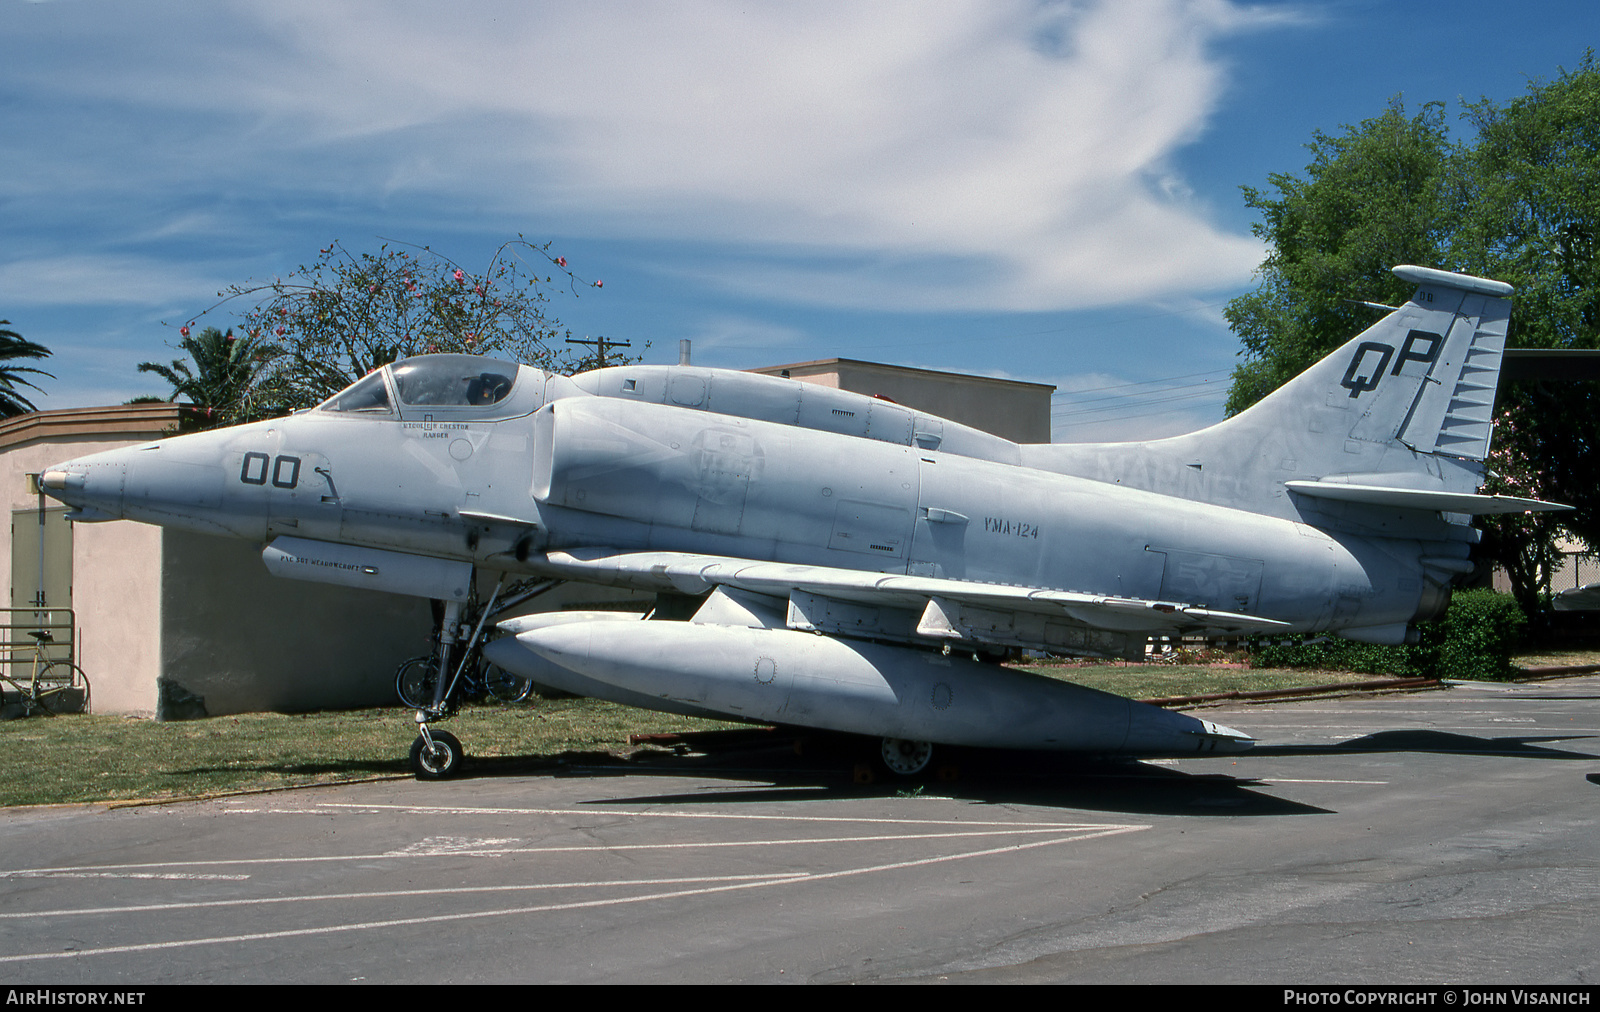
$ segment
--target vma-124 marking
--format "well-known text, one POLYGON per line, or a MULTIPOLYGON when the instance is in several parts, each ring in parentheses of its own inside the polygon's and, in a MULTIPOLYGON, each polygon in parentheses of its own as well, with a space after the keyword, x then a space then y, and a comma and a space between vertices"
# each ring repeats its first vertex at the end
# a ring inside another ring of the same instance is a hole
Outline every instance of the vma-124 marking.
MULTIPOLYGON (((587 611, 511 618, 482 652, 496 664, 552 687, 641 707, 874 736, 892 769, 918 770, 937 744, 1147 756, 1242 751, 1253 740, 1229 727, 993 663, 1020 648, 1072 655, 1141 657, 1151 636, 1328 633, 1371 643, 1404 643, 1447 606, 1452 580, 1471 571, 1472 515, 1563 507, 1480 492, 1509 313, 1509 284, 1405 265, 1393 272, 1417 287, 1406 303, 1246 412, 1193 434, 1142 442, 1024 445, 876 398, 764 375, 704 368, 631 365, 566 377, 492 359, 444 354, 403 360, 376 371, 309 412, 90 455, 49 468, 40 484, 81 522, 122 518, 259 542, 272 573, 444 600, 444 638, 452 640, 477 570, 701 597, 687 622, 587 611)), ((429 726, 451 709, 443 669, 433 706, 420 709, 413 758, 423 777, 453 773, 463 753, 455 737, 429 726)))

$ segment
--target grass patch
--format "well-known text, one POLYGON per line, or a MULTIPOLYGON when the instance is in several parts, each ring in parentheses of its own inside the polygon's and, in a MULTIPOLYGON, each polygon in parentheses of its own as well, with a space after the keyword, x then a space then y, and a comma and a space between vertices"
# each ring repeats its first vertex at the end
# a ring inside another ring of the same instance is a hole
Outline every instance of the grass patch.
POLYGON ((1518 654, 1513 662, 1521 668, 1557 666, 1600 665, 1600 650, 1585 649, 1581 650, 1541 651, 1518 654))
POLYGON ((1170 664, 1068 664, 1027 666, 1022 669, 1112 693, 1138 699, 1165 698, 1235 691, 1271 690, 1372 680, 1375 676, 1346 672, 1324 671, 1312 669, 1254 669, 1234 667, 1170 664))
MULTIPOLYGON (((416 734, 410 710, 385 709, 299 714, 253 714, 175 722, 108 716, 67 715, 0 722, 0 739, 8 759, 5 778, 0 778, 0 806, 170 798, 410 775, 407 753, 416 734)), ((548 762, 565 755, 626 752, 629 733, 686 731, 734 725, 644 711, 599 701, 573 699, 507 706, 473 706, 441 726, 460 737, 472 758, 519 758, 548 762)))
MULTIPOLYGON (((0 722, 0 739, 8 759, 5 778, 0 778, 0 806, 161 799, 410 775, 407 753, 416 732, 408 709, 384 709, 298 714, 254 714, 176 722, 108 716, 39 717, 0 722)), ((512 705, 472 705, 441 726, 460 737, 471 758, 534 766, 559 760, 626 754, 629 734, 677 732, 737 726, 732 724, 649 712, 595 700, 563 699, 512 705)), ((1153 698, 1365 681, 1368 675, 1306 669, 1252 669, 1228 666, 1104 663, 1030 666, 1024 669, 1133 698, 1153 698)), ((1521 664, 1600 664, 1600 652, 1534 653, 1516 658, 1521 664)))

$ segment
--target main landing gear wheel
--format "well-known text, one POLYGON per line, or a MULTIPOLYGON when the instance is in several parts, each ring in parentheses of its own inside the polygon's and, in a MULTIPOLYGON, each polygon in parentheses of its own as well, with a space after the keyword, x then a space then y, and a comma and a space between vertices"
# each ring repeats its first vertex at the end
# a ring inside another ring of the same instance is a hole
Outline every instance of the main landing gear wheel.
POLYGON ((880 754, 881 761, 890 772, 898 776, 909 777, 922 773, 930 764, 933 752, 933 743, 886 737, 882 739, 880 754))
POLYGON ((418 779, 433 780, 449 778, 459 772, 464 755, 460 742, 453 734, 441 731, 430 731, 428 737, 418 736, 411 747, 410 756, 411 764, 418 779))

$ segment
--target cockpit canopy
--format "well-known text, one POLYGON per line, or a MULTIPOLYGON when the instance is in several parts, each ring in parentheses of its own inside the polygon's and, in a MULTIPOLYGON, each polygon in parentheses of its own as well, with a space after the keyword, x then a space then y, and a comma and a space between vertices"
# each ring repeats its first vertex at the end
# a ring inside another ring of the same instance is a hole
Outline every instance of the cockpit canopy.
POLYGON ((390 366, 400 402, 404 405, 429 406, 484 406, 498 403, 508 396, 519 372, 517 365, 496 360, 465 355, 431 355, 403 360, 390 366))
POLYGON ((486 416, 503 417, 538 409, 543 390, 532 392, 534 403, 517 411, 511 401, 521 368, 513 363, 471 355, 441 354, 404 359, 373 372, 320 405, 320 410, 369 414, 393 414, 395 407, 390 398, 396 399, 402 416, 444 409, 451 417, 486 416))

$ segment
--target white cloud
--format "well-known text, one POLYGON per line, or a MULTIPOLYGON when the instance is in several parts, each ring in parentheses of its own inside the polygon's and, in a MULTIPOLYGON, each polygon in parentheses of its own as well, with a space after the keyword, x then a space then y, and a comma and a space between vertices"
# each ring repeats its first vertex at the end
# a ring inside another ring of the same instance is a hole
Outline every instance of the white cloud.
POLYGON ((1131 378, 1103 373, 1068 374, 1053 380, 1058 389, 1051 406, 1053 442, 1132 441, 1154 439, 1195 431, 1222 420, 1222 409, 1231 381, 1230 369, 1213 369, 1179 376, 1131 378))
POLYGON ((224 145, 195 144, 182 158, 147 154, 145 172, 262 180, 289 191, 365 191, 369 198, 459 201, 485 214, 535 216, 545 233, 732 243, 731 254, 695 266, 692 276, 748 294, 808 303, 895 309, 1059 310, 1242 285, 1262 256, 1257 240, 1216 228, 1169 163, 1173 153, 1199 136, 1226 83, 1212 41, 1281 18, 1218 0, 1060 3, 990 0, 788 4, 696 3, 477 4, 465 7, 274 0, 214 9, 191 22, 186 9, 96 8, 102 23, 83 32, 130 33, 120 57, 59 82, 69 91, 224 118, 236 124, 224 145))
POLYGON ((808 339, 806 333, 798 328, 736 314, 718 313, 705 318, 691 337, 693 351, 707 352, 717 349, 737 348, 744 349, 804 346, 808 339))
POLYGON ((185 265, 176 267, 158 261, 132 256, 89 254, 31 258, 0 264, 0 292, 4 292, 8 306, 164 305, 176 298, 200 298, 217 293, 226 282, 204 278, 185 265))

